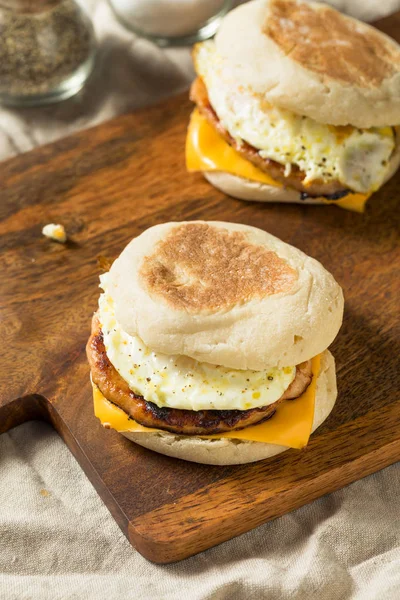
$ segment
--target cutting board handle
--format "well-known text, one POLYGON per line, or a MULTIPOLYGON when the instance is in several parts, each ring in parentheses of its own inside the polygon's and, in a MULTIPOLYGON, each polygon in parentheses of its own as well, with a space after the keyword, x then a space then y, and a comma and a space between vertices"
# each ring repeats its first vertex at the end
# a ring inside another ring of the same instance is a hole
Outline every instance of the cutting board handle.
POLYGON ((48 404, 47 399, 39 395, 33 394, 12 400, 3 402, 2 405, 0 399, 0 434, 4 433, 9 430, 25 422, 33 420, 42 420, 49 421, 48 404))

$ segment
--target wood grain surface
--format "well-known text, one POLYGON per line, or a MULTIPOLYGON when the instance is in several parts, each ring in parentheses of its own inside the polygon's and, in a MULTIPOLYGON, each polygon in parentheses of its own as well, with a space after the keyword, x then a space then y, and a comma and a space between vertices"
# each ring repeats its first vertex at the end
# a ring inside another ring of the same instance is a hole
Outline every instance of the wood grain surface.
MULTIPOLYGON (((3 345, 0 405, 0 433, 30 419, 50 420, 72 451, 132 544, 147 558, 162 563, 180 560, 239 534, 400 459, 399 213, 398 194, 400 175, 396 176, 370 201, 364 216, 331 207, 267 205, 237 201, 218 193, 198 174, 186 174, 183 147, 191 105, 184 94, 157 106, 118 119, 0 164, 1 319, 0 332, 3 345), (344 324, 332 348, 337 361, 339 396, 335 410, 302 452, 291 450, 275 458, 248 466, 216 467, 192 464, 159 455, 138 447, 115 432, 103 429, 93 413, 89 374, 84 350, 98 296, 99 254, 114 259, 131 239, 149 226, 165 221, 202 218, 233 221, 261 227, 320 260, 334 275, 344 289, 346 304, 344 324), (70 238, 66 245, 56 244, 41 236, 41 227, 48 222, 64 223, 70 238)), ((400 38, 400 14, 380 22, 381 28, 400 38)))

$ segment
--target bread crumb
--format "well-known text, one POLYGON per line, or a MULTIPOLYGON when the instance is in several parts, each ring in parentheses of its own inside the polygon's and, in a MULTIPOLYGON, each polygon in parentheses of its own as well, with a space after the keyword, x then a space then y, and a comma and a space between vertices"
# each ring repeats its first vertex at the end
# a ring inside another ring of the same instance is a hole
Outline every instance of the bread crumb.
POLYGON ((61 243, 65 243, 67 240, 67 235, 64 226, 60 224, 46 224, 42 230, 42 234, 48 238, 61 243))
POLYGON ((45 489, 41 489, 40 491, 40 495, 44 497, 46 497, 50 496, 50 492, 45 489))

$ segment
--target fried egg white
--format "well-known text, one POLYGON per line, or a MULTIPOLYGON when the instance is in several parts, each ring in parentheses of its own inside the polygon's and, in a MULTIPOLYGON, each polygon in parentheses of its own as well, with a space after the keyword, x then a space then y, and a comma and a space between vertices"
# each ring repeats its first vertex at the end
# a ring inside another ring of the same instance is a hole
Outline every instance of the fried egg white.
POLYGON ((218 53, 214 41, 207 41, 195 46, 194 59, 196 70, 205 83, 211 103, 223 126, 238 143, 245 141, 258 149, 261 157, 271 159, 285 166, 285 176, 289 175, 292 165, 297 165, 306 176, 304 184, 317 180, 328 181, 337 180, 352 191, 363 193, 371 193, 381 187, 389 167, 389 161, 395 147, 395 135, 392 127, 366 129, 362 130, 351 126, 337 127, 319 123, 309 118, 269 104, 261 94, 255 93, 247 87, 240 85, 230 73, 229 66, 218 53))
POLYGON ((100 296, 98 313, 108 358, 117 371, 128 384, 131 390, 160 407, 194 410, 243 410, 270 405, 279 399, 295 378, 296 367, 286 367, 282 369, 271 369, 267 371, 236 370, 197 361, 186 356, 170 356, 152 352, 139 337, 130 335, 123 331, 115 316, 113 301, 107 290, 108 274, 103 274, 100 279, 104 293, 100 296))

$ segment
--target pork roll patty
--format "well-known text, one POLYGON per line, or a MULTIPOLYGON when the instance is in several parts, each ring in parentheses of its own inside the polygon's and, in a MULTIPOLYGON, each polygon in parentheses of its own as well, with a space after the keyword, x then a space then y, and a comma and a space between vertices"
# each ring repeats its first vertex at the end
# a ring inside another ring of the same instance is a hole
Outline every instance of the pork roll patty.
POLYGON ((285 186, 293 188, 301 192, 304 196, 317 197, 322 196, 333 200, 338 199, 346 195, 351 192, 341 182, 337 180, 326 182, 320 180, 316 180, 311 183, 303 184, 306 174, 300 170, 297 165, 292 165, 290 174, 285 175, 285 167, 277 162, 271 159, 261 157, 258 149, 244 141, 238 143, 222 125, 216 113, 210 103, 206 87, 202 79, 198 77, 192 84, 190 92, 190 99, 195 102, 200 112, 228 144, 232 147, 247 160, 269 175, 275 180, 282 183, 285 186))
POLYGON ((92 380, 107 399, 120 408, 130 417, 143 426, 165 430, 174 433, 186 435, 203 435, 216 434, 247 427, 266 420, 274 415, 277 405, 285 400, 295 399, 303 393, 312 381, 311 360, 297 366, 294 380, 279 400, 269 406, 245 410, 203 410, 197 411, 160 407, 151 402, 146 401, 143 397, 133 392, 111 363, 107 356, 100 324, 96 313, 92 322, 92 331, 87 346, 87 355, 91 370, 92 380))

